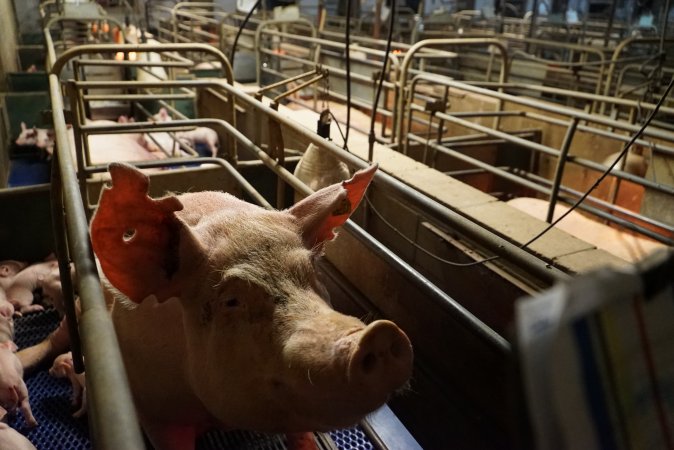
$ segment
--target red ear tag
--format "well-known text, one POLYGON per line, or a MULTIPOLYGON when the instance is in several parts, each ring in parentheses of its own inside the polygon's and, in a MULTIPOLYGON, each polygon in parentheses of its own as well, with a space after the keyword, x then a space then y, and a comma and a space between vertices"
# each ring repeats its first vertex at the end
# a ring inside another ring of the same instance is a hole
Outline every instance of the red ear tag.
POLYGON ((356 172, 352 178, 339 184, 335 184, 322 189, 299 202, 290 209, 291 213, 297 217, 300 222, 305 245, 311 248, 319 246, 323 243, 334 238, 334 229, 344 223, 357 208, 379 165, 375 164, 363 170, 356 172))

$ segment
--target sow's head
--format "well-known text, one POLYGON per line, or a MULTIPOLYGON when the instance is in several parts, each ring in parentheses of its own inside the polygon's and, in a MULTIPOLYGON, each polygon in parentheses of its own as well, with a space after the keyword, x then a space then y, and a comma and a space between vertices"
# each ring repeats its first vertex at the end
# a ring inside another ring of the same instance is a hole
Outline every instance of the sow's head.
POLYGON ((153 295, 159 302, 180 301, 187 353, 188 376, 199 399, 213 416, 229 426, 270 431, 328 430, 353 424, 388 400, 390 394, 407 383, 412 371, 412 350, 409 338, 393 323, 382 319, 367 325, 355 318, 335 312, 319 294, 325 291, 317 279, 314 263, 326 242, 334 238, 334 228, 343 224, 359 204, 378 167, 373 166, 358 172, 349 180, 323 188, 285 211, 269 211, 220 192, 199 192, 153 199, 148 196, 149 178, 129 165, 111 164, 112 187, 105 189, 90 228, 93 246, 107 280, 129 300, 138 303, 153 295))

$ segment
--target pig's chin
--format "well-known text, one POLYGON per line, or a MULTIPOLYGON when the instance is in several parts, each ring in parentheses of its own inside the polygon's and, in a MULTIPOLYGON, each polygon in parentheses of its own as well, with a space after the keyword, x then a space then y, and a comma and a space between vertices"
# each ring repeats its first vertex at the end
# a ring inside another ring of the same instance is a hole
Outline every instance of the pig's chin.
POLYGON ((393 393, 406 386, 411 376, 412 368, 412 349, 409 339, 396 325, 388 321, 377 321, 363 328, 352 330, 333 342, 332 350, 326 350, 331 355, 327 360, 323 360, 323 367, 316 367, 316 360, 294 373, 307 375, 292 378, 294 382, 288 383, 287 390, 278 389, 277 403, 280 409, 284 408, 283 403, 288 403, 286 416, 289 420, 285 431, 326 431, 353 425, 385 403, 393 393))

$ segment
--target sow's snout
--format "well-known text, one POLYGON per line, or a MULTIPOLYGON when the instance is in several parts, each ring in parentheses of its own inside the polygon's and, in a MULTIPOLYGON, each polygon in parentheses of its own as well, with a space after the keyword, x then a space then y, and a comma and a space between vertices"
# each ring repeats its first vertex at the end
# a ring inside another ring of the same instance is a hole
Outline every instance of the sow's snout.
POLYGON ((357 319, 332 311, 311 318, 309 326, 302 327, 294 333, 285 346, 287 364, 297 376, 293 378, 292 397, 295 401, 293 413, 302 418, 301 426, 293 427, 299 430, 313 430, 324 431, 352 425, 388 401, 391 395, 401 388, 405 387, 412 374, 413 353, 410 340, 392 321, 380 320, 366 325, 357 319))
POLYGON ((411 343, 405 333, 392 322, 385 320, 379 320, 372 323, 362 330, 352 335, 354 339, 353 352, 349 360, 347 376, 350 384, 361 386, 373 394, 379 392, 385 396, 406 384, 411 376, 413 355, 411 343))
POLYGON ((403 386, 409 380, 412 373, 412 345, 406 334, 392 322, 385 320, 378 320, 352 336, 357 339, 349 362, 347 376, 350 383, 388 392, 393 391, 403 386))

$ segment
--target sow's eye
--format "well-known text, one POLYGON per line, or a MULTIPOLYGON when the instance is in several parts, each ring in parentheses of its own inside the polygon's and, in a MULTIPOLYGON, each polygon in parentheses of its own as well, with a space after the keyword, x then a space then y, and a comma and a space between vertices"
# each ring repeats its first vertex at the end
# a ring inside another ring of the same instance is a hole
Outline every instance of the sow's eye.
POLYGON ((224 302, 225 306, 229 308, 234 308, 239 306, 240 304, 239 300, 236 298, 230 298, 224 302))

